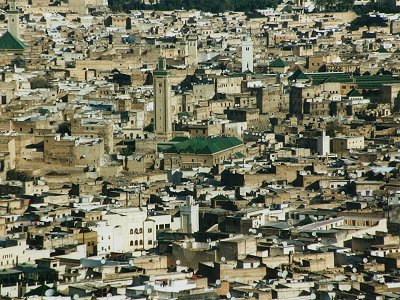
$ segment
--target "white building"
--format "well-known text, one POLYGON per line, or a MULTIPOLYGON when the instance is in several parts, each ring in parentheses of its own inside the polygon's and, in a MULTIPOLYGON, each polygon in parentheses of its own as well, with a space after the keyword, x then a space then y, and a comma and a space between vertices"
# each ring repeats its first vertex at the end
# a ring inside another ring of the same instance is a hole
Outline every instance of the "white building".
POLYGON ((327 136, 325 132, 323 130, 321 135, 317 137, 317 151, 319 155, 325 155, 330 154, 330 136, 327 136))
POLYGON ((250 37, 246 36, 242 41, 242 72, 248 71, 252 72, 254 71, 253 58, 253 43, 250 37))
POLYGON ((189 196, 186 199, 186 205, 180 207, 181 228, 182 232, 187 233, 194 233, 198 231, 199 229, 199 205, 195 203, 193 197, 189 196))
POLYGON ((92 229, 98 232, 98 250, 99 254, 113 251, 118 252, 127 252, 141 250, 147 250, 153 248, 156 243, 156 231, 155 222, 148 218, 147 208, 135 208, 119 208, 113 209, 108 212, 103 217, 105 224, 98 223, 97 227, 92 229))

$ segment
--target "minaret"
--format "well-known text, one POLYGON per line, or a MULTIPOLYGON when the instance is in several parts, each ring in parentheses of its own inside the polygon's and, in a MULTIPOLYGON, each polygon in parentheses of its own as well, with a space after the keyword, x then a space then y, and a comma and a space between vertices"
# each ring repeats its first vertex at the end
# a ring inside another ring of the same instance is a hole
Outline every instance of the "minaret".
POLYGON ((248 70, 253 73, 254 69, 253 62, 253 43, 251 39, 251 37, 247 36, 242 39, 242 73, 243 73, 248 70))
POLYGON ((154 132, 157 134, 157 138, 161 140, 170 140, 172 137, 172 114, 171 91, 171 72, 167 70, 166 65, 166 58, 160 58, 156 69, 154 72, 153 80, 154 84, 154 132))
POLYGON ((186 201, 186 205, 180 206, 181 232, 188 233, 195 233, 200 230, 199 229, 199 205, 195 203, 195 202, 192 196, 187 196, 186 201))
POLYGON ((10 7, 9 11, 7 12, 8 26, 8 31, 17 38, 19 39, 20 38, 19 33, 19 13, 17 9, 16 8, 15 0, 11 0, 9 3, 10 7))
POLYGON ((188 39, 188 64, 195 67, 198 65, 198 52, 197 45, 198 47, 197 36, 195 35, 189 35, 187 41, 188 39))

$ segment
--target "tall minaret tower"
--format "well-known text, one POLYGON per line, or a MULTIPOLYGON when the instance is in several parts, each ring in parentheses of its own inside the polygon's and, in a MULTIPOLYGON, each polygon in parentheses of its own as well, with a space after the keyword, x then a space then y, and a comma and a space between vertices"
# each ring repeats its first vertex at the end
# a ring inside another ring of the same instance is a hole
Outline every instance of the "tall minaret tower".
POLYGON ((8 31, 13 35, 19 39, 20 38, 19 31, 19 13, 17 9, 16 8, 15 0, 10 0, 12 1, 9 1, 10 8, 8 12, 7 11, 8 27, 8 31))
POLYGON ((154 88, 154 131, 157 135, 158 139, 166 141, 172 139, 172 109, 173 111, 171 100, 171 72, 167 70, 166 65, 166 58, 160 58, 156 69, 153 76, 154 88))
POLYGON ((247 36, 246 37, 242 39, 242 72, 244 72, 248 70, 252 72, 254 71, 253 60, 253 43, 251 39, 251 37, 247 36))
POLYGON ((198 52, 197 45, 198 47, 197 36, 195 35, 189 35, 187 39, 188 41, 188 64, 195 67, 198 65, 198 52))

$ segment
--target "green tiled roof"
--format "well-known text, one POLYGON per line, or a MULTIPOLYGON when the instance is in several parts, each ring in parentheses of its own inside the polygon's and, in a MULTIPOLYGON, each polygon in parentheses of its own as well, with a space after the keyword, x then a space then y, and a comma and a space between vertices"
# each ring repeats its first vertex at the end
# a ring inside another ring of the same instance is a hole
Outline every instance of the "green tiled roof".
POLYGON ((394 77, 390 75, 372 75, 368 76, 355 76, 354 78, 358 88, 365 89, 378 89, 382 87, 382 85, 387 84, 396 83, 400 83, 400 77, 394 77))
POLYGON ((21 41, 16 37, 9 32, 8 31, 0 37, 0 51, 15 50, 24 50, 27 46, 21 41))
POLYGON ((325 82, 339 82, 343 83, 348 82, 353 82, 353 81, 350 75, 346 73, 338 72, 322 72, 318 73, 307 73, 306 75, 311 78, 313 85, 317 85, 321 84, 325 82))
POLYGON ((195 137, 182 142, 175 144, 163 152, 166 153, 182 153, 205 154, 212 154, 234 147, 242 144, 242 141, 234 137, 215 137, 211 138, 195 137))
POLYGON ((289 64, 287 62, 282 60, 283 59, 278 58, 269 65, 271 67, 277 68, 281 68, 289 66, 289 64))
POLYGON ((400 83, 400 77, 394 77, 390 75, 374 75, 352 76, 350 74, 339 72, 321 72, 317 73, 306 73, 305 75, 311 78, 313 85, 318 85, 329 82, 350 83, 354 82, 359 89, 380 89, 385 84, 400 83))
POLYGON ((300 68, 298 69, 290 76, 289 75, 289 80, 308 80, 310 79, 307 75, 303 73, 303 72, 300 68))
POLYGON ((349 97, 362 97, 362 96, 356 89, 352 89, 347 95, 349 97))
POLYGON ((382 46, 382 47, 379 48, 377 52, 380 53, 388 53, 389 51, 382 46))

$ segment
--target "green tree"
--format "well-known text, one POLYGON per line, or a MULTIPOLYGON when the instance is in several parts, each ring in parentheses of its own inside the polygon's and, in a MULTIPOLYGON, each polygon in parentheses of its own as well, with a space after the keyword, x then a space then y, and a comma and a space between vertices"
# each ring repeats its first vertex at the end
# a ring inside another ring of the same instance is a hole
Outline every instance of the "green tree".
POLYGON ((58 128, 56 132, 57 133, 61 134, 66 135, 66 134, 71 135, 70 123, 68 122, 64 122, 60 124, 59 124, 58 128))
POLYGON ((120 154, 124 157, 124 162, 123 166, 124 170, 127 170, 127 165, 128 157, 132 155, 133 153, 132 149, 124 148, 120 150, 120 154))

